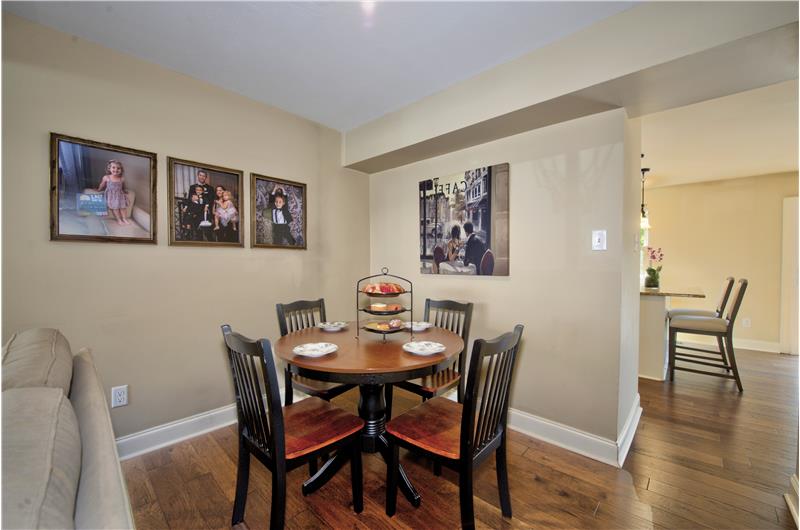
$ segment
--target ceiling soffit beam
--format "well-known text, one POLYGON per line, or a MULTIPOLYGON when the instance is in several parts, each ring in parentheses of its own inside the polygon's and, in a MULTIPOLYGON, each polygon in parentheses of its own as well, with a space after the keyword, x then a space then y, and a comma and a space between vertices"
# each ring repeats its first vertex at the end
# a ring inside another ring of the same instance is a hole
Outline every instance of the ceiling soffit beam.
POLYGON ((376 172, 536 128, 623 106, 627 97, 615 101, 603 92, 603 85, 657 66, 798 21, 796 3, 734 3, 650 3, 636 7, 592 26, 583 31, 503 65, 346 133, 342 148, 343 166, 363 171, 376 172))

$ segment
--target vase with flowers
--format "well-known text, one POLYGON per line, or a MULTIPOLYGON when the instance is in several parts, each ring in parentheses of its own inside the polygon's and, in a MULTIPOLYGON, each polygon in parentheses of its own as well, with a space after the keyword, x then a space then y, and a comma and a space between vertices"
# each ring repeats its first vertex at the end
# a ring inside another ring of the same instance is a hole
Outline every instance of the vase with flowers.
POLYGON ((649 266, 646 270, 646 275, 644 285, 647 288, 660 288, 660 275, 662 268, 661 264, 654 267, 654 263, 659 264, 663 259, 664 255, 661 248, 646 247, 646 250, 649 262, 649 266))

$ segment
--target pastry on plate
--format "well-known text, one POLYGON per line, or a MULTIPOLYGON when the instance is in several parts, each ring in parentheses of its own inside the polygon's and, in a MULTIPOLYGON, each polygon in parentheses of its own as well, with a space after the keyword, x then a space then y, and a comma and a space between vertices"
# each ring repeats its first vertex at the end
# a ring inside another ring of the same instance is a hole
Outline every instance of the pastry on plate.
POLYGON ((382 283, 371 283, 364 286, 362 290, 364 293, 373 294, 401 294, 405 292, 405 289, 401 286, 395 283, 380 282, 382 283))

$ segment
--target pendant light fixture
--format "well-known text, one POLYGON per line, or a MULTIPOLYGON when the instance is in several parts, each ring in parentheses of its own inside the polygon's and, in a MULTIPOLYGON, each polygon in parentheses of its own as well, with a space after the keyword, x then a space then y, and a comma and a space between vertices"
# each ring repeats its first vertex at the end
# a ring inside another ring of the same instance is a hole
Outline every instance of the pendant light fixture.
MULTIPOLYGON (((641 178, 641 223, 640 225, 641 229, 649 230, 651 227, 649 222, 648 211, 645 202, 645 185, 646 175, 650 170, 650 168, 643 167, 641 170, 642 177, 641 178)), ((644 158, 644 154, 641 154, 641 158, 644 158)))

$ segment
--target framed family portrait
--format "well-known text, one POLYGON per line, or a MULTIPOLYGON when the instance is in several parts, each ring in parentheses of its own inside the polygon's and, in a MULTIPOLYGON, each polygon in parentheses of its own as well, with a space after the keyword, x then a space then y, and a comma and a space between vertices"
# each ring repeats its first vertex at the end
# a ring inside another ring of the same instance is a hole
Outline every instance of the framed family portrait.
POLYGON ((243 171, 169 157, 168 162, 168 187, 170 194, 170 245, 205 246, 228 246, 243 247, 243 171))
POLYGON ((50 165, 51 171, 50 222, 51 240, 89 241, 156 244, 156 177, 157 155, 153 153, 59 134, 51 133, 50 165))
POLYGON ((251 173, 251 246, 255 248, 272 248, 307 249, 307 241, 306 184, 251 173))

